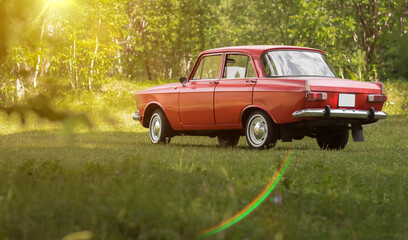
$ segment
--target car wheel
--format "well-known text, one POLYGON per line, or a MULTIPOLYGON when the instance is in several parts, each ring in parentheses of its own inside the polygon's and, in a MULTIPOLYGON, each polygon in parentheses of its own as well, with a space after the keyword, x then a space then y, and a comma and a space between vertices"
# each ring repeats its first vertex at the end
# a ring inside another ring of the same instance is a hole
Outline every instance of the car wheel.
POLYGON ((150 119, 149 126, 149 134, 151 142, 155 144, 159 143, 163 144, 171 142, 170 141, 170 135, 171 127, 164 113, 161 109, 156 109, 153 113, 150 119))
POLYGON ((246 130, 245 128, 247 142, 249 146, 253 149, 266 149, 270 148, 274 146, 278 138, 278 127, 273 121, 268 114, 262 111, 254 111, 249 117, 246 123, 246 130))
POLYGON ((234 147, 238 144, 240 137, 239 135, 233 135, 229 136, 218 136, 218 142, 221 147, 234 147))
POLYGON ((318 144, 321 149, 334 150, 340 150, 344 149, 348 142, 349 136, 349 130, 347 129, 345 130, 321 130, 317 132, 316 139, 318 144))

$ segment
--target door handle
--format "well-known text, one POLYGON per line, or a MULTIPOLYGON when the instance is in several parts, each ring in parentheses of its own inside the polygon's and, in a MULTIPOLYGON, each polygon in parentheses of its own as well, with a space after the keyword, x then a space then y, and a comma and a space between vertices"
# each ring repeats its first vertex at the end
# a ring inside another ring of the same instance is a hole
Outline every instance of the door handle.
POLYGON ((218 84, 219 82, 219 80, 213 80, 209 82, 212 84, 218 84))
POLYGON ((246 80, 246 83, 255 83, 258 81, 255 79, 250 79, 246 80))

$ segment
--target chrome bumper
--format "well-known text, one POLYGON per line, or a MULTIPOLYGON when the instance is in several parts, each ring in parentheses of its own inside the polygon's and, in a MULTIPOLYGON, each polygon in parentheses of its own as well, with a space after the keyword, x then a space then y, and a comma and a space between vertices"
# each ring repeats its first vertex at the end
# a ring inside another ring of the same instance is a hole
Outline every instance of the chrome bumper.
POLYGON ((295 111, 292 115, 293 117, 298 118, 311 117, 340 118, 355 118, 375 120, 378 119, 385 119, 388 115, 384 112, 380 111, 376 111, 372 108, 368 111, 364 110, 344 109, 330 109, 330 107, 326 106, 326 108, 322 109, 306 109, 295 111))
POLYGON ((139 121, 141 118, 139 114, 139 110, 138 110, 133 114, 132 115, 133 120, 135 120, 139 121))

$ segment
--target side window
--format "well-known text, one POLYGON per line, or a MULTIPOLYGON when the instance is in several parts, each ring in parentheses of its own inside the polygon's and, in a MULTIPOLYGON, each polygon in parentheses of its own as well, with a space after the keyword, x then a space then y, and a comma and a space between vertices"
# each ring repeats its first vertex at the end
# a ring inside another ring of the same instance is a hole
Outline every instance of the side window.
POLYGON ((276 68, 274 62, 269 58, 268 54, 264 54, 262 57, 261 61, 263 66, 263 68, 265 72, 265 76, 267 77, 276 76, 275 71, 276 73, 276 68))
POLYGON ((247 68, 246 77, 249 78, 253 78, 257 77, 254 69, 252 61, 250 57, 248 57, 248 61, 247 68))
POLYGON ((218 79, 219 70, 221 62, 221 56, 223 55, 210 55, 212 56, 207 56, 202 58, 198 67, 197 68, 193 78, 193 80, 208 79, 218 79))
POLYGON ((224 69, 223 78, 231 79, 242 78, 249 78, 256 77, 251 58, 245 55, 232 54, 228 54, 226 60, 225 68, 224 69))
POLYGON ((201 59, 200 63, 197 68, 194 75, 193 80, 197 80, 201 79, 201 75, 203 66, 205 61, 205 57, 201 59))

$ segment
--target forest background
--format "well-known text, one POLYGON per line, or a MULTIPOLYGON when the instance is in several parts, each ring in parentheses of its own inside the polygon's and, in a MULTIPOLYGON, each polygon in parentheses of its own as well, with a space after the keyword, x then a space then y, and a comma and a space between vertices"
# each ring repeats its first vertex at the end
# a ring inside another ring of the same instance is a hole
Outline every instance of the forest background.
POLYGON ((370 0, 355 1, 351 0, 334 1, 292 0, 258 0, 254 1, 234 0, 208 0, 204 1, 172 0, 18 0, 11 1, 0 0, 0 50, 1 54, 0 89, 0 104, 5 105, 21 101, 34 94, 45 93, 52 95, 70 92, 98 91, 106 83, 112 80, 139 81, 153 81, 173 79, 188 75, 199 52, 210 48, 237 45, 274 44, 305 46, 324 50, 341 77, 363 81, 391 81, 408 79, 408 24, 408 0, 394 0, 390 1, 370 0))
POLYGON ((408 170, 407 166, 408 132, 408 0, 320 0, 195 0, 0 0, 0 239, 194 239, 195 234, 233 215, 260 193, 290 148, 296 149, 289 169, 274 192, 283 199, 280 205, 270 198, 239 224, 217 235, 217 239, 302 239, 405 239, 408 234, 408 170), (309 138, 291 143, 280 143, 271 151, 250 151, 242 137, 237 148, 219 148, 216 140, 205 137, 175 137, 169 145, 150 145, 147 130, 131 118, 137 108, 134 95, 137 91, 159 84, 178 81, 179 76, 188 76, 199 53, 209 48, 254 44, 295 45, 317 48, 325 51, 340 76, 360 81, 382 81, 385 85, 388 99, 383 109, 388 115, 387 119, 364 127, 366 143, 355 143, 350 140, 346 150, 333 152, 320 150, 314 139, 309 138))

